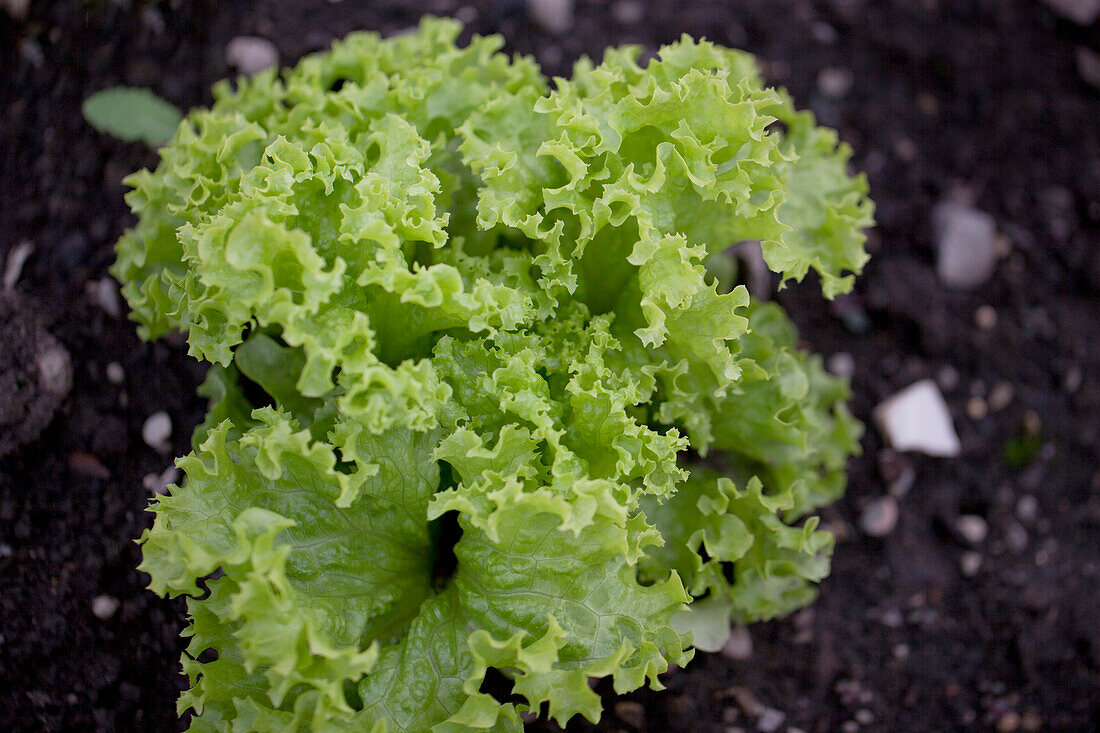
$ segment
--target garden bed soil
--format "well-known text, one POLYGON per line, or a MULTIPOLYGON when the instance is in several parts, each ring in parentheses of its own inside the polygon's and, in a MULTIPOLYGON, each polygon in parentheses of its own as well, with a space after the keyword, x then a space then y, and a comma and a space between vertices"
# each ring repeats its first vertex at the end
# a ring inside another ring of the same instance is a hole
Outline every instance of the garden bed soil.
POLYGON ((243 33, 273 40, 285 65, 355 28, 401 31, 425 12, 459 15, 477 32, 503 32, 510 50, 534 54, 551 73, 564 73, 576 56, 627 41, 653 49, 685 32, 756 52, 772 82, 785 85, 855 148, 854 167, 867 171, 880 222, 870 241, 873 257, 852 298, 825 309, 813 282, 789 288, 778 297, 801 328, 806 347, 853 362, 854 413, 865 421, 882 399, 922 377, 938 380, 963 443, 958 459, 890 455, 876 429, 868 428, 846 498, 823 516, 840 537, 833 570, 814 606, 788 619, 753 625, 748 658, 700 654, 690 667, 666 675, 669 691, 608 698, 600 730, 737 731, 1094 730, 1100 728, 1100 231, 1100 91, 1082 78, 1074 62, 1082 47, 1100 51, 1100 24, 1081 28, 1034 0, 751 0, 727 4, 578 0, 571 30, 556 37, 529 22, 522 2, 243 2, 33 2, 22 21, 0 15, 0 256, 29 241, 34 247, 14 287, 25 308, 4 310, 3 335, 42 325, 72 356, 72 389, 42 436, 0 459, 0 728, 16 731, 182 729, 175 712, 183 605, 145 592, 135 539, 149 523, 147 476, 158 477, 185 449, 204 408, 194 391, 204 372, 178 341, 143 344, 116 308, 106 273, 114 241, 132 219, 123 202, 122 176, 156 160, 141 144, 125 145, 92 131, 80 118, 80 102, 97 89, 119 84, 146 86, 182 108, 209 103, 209 84, 227 74, 225 43, 243 33), (960 196, 996 217, 1002 252, 992 280, 972 293, 948 291, 937 282, 929 219, 935 202, 960 196), (913 485, 898 498, 898 525, 884 537, 869 537, 858 527, 862 510, 910 467, 913 485), (163 409, 172 419, 171 451, 162 454, 142 442, 143 421, 163 409), (973 544, 957 527, 962 515, 982 517, 988 536, 973 544))

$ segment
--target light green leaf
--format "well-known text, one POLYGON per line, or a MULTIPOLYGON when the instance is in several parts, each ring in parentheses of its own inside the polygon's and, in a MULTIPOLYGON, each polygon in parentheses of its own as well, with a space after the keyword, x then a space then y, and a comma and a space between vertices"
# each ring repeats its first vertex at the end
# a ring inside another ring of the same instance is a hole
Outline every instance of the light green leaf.
POLYGON ((98 130, 128 142, 141 140, 151 147, 161 146, 173 137, 183 117, 178 109, 146 89, 123 87, 115 87, 95 93, 83 102, 82 111, 86 121, 98 130))

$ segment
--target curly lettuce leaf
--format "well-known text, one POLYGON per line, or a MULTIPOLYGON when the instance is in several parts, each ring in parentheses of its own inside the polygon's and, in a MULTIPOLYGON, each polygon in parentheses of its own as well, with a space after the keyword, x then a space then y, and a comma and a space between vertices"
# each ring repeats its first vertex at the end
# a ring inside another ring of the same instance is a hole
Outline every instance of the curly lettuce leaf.
POLYGON ((216 87, 213 107, 191 112, 161 152, 159 167, 127 178, 138 223, 121 238, 114 268, 144 338, 183 330, 193 356, 214 363, 202 388, 211 405, 182 467, 187 481, 156 501, 142 566, 155 593, 190 596, 186 669, 192 688, 179 700, 196 730, 440 731, 520 729, 520 713, 543 711, 563 725, 575 714, 597 721, 601 707, 589 681, 609 676, 618 692, 660 684, 660 672, 722 642, 731 622, 768 618, 807 603, 827 570, 831 541, 808 515, 843 491, 845 459, 857 449, 860 427, 844 408, 848 387, 796 348, 797 335, 778 307, 751 302, 744 287, 718 288, 706 265, 732 242, 760 238, 766 262, 786 280, 817 272, 827 298, 847 289, 865 260, 862 229, 871 223, 865 180, 846 175, 847 148, 760 80, 751 56, 685 37, 640 67, 637 48, 612 49, 598 66, 585 59, 552 89, 532 60, 502 56, 500 38, 476 38, 460 49, 458 23, 425 18, 417 32, 390 39, 358 33, 282 72, 272 70, 216 87), (489 679, 504 677, 512 689, 503 702, 488 692, 489 679))

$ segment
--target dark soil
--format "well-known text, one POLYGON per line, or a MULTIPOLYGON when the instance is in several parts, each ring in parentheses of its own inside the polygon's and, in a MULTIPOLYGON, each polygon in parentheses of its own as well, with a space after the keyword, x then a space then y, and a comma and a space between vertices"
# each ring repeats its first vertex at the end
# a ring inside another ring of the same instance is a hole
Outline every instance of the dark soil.
MULTIPOLYGON (((86 95, 113 84, 147 86, 182 108, 207 103, 209 83, 227 74, 224 45, 237 34, 272 38, 287 64, 356 27, 395 31, 413 24, 422 11, 459 15, 477 32, 502 32, 516 51, 535 54, 550 72, 563 73, 576 56, 627 41, 653 48, 685 32, 756 52, 774 83, 784 84, 855 148, 854 166, 868 172, 880 223, 871 240, 874 257, 851 299, 823 309, 813 283, 785 290, 780 299, 800 325, 807 346, 828 355, 844 352, 855 359, 853 411, 865 421, 879 400, 922 377, 940 381, 964 447, 958 460, 890 455, 872 427, 852 468, 850 493, 825 518, 840 535, 833 571, 814 606, 790 619, 751 626, 752 655, 741 661, 703 654, 686 670, 668 674, 669 691, 609 700, 601 730, 738 731, 771 726, 780 731, 1094 730, 1100 728, 1100 138, 1100 92, 1080 77, 1073 60, 1080 46, 1100 51, 1100 23, 1086 29, 1058 18, 1038 0, 763 0, 643 3, 635 21, 622 1, 578 0, 574 28, 559 39, 541 32, 526 19, 522 3, 272 1, 255 2, 94 0, 32 3, 25 21, 0 15, 0 257, 25 240, 36 247, 15 287, 73 358, 73 388, 45 433, 0 460, 0 728, 8 730, 175 730, 182 607, 144 591, 134 540, 147 525, 145 475, 162 473, 171 462, 141 441, 144 418, 165 409, 173 418, 172 455, 183 453, 204 406, 193 392, 204 370, 177 343, 142 344, 130 323, 110 314, 110 291, 99 283, 113 257, 112 243, 129 221, 120 178, 156 158, 142 146, 120 144, 87 128, 78 110, 86 95), (936 280, 929 222, 931 206, 948 197, 964 197, 997 218, 1005 252, 991 281, 973 293, 948 292, 936 280), (894 531, 882 539, 857 529, 862 508, 908 467, 916 473, 894 531), (838 99, 818 91, 818 74, 829 67, 851 71, 852 88, 838 99), (988 538, 972 546, 955 528, 964 513, 987 520, 988 538), (115 614, 102 621, 91 609, 98 595, 119 600, 115 614), (981 569, 966 578, 959 565, 967 551, 980 554, 981 569)), ((0 352, 13 348, 4 329, 0 352)))

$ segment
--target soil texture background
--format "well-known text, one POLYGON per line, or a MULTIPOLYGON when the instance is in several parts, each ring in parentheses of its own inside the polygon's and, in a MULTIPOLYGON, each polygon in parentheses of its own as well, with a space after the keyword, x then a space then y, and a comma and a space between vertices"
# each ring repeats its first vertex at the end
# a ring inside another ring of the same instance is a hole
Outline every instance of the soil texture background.
POLYGON ((550 74, 564 74, 581 53, 599 59, 605 46, 636 42, 650 51, 687 33, 757 53, 771 83, 784 86, 854 148, 853 167, 868 172, 879 224, 868 243, 873 256, 853 295, 825 308, 815 282, 788 288, 777 296, 800 327, 805 346, 825 355, 834 369, 852 372, 854 413, 869 425, 846 498, 823 515, 839 538, 832 573, 813 606, 788 619, 751 626, 725 654, 699 655, 689 668, 669 673, 666 693, 606 694, 607 711, 597 729, 607 731, 1085 731, 1100 728, 1100 80, 1089 81, 1088 60, 1100 51, 1100 21, 1086 27, 1063 18, 1040 0, 747 0, 736 2, 578 0, 568 31, 553 35, 531 20, 523 2, 296 0, 89 1, 0 3, 0 264, 7 263, 0 328, 0 372, 2 430, 36 433, 44 426, 11 427, 5 420, 20 409, 34 422, 58 400, 30 393, 33 378, 9 365, 17 334, 69 352, 71 388, 42 434, 14 450, 0 437, 0 729, 16 731, 172 731, 186 727, 176 714, 183 605, 145 592, 135 540, 150 522, 144 507, 201 418, 205 403, 194 394, 203 372, 179 340, 141 343, 107 274, 116 238, 133 219, 124 203, 123 175, 157 160, 144 145, 120 143, 90 129, 79 114, 83 98, 118 83, 149 88, 183 109, 208 103, 211 82, 231 74, 225 45, 240 34, 270 39, 285 66, 357 28, 397 33, 426 13, 459 16, 473 32, 504 34, 508 50, 534 55, 550 74), (924 377, 936 381, 950 407, 963 452, 953 460, 890 452, 871 422, 872 408, 897 391, 924 377), (971 292, 948 290, 937 278, 931 210, 948 199, 991 213, 998 231, 998 258, 992 278, 971 292), (142 425, 160 410, 172 421, 169 449, 159 452, 142 441, 142 425), (896 505, 898 518, 872 537, 864 529, 896 505))

